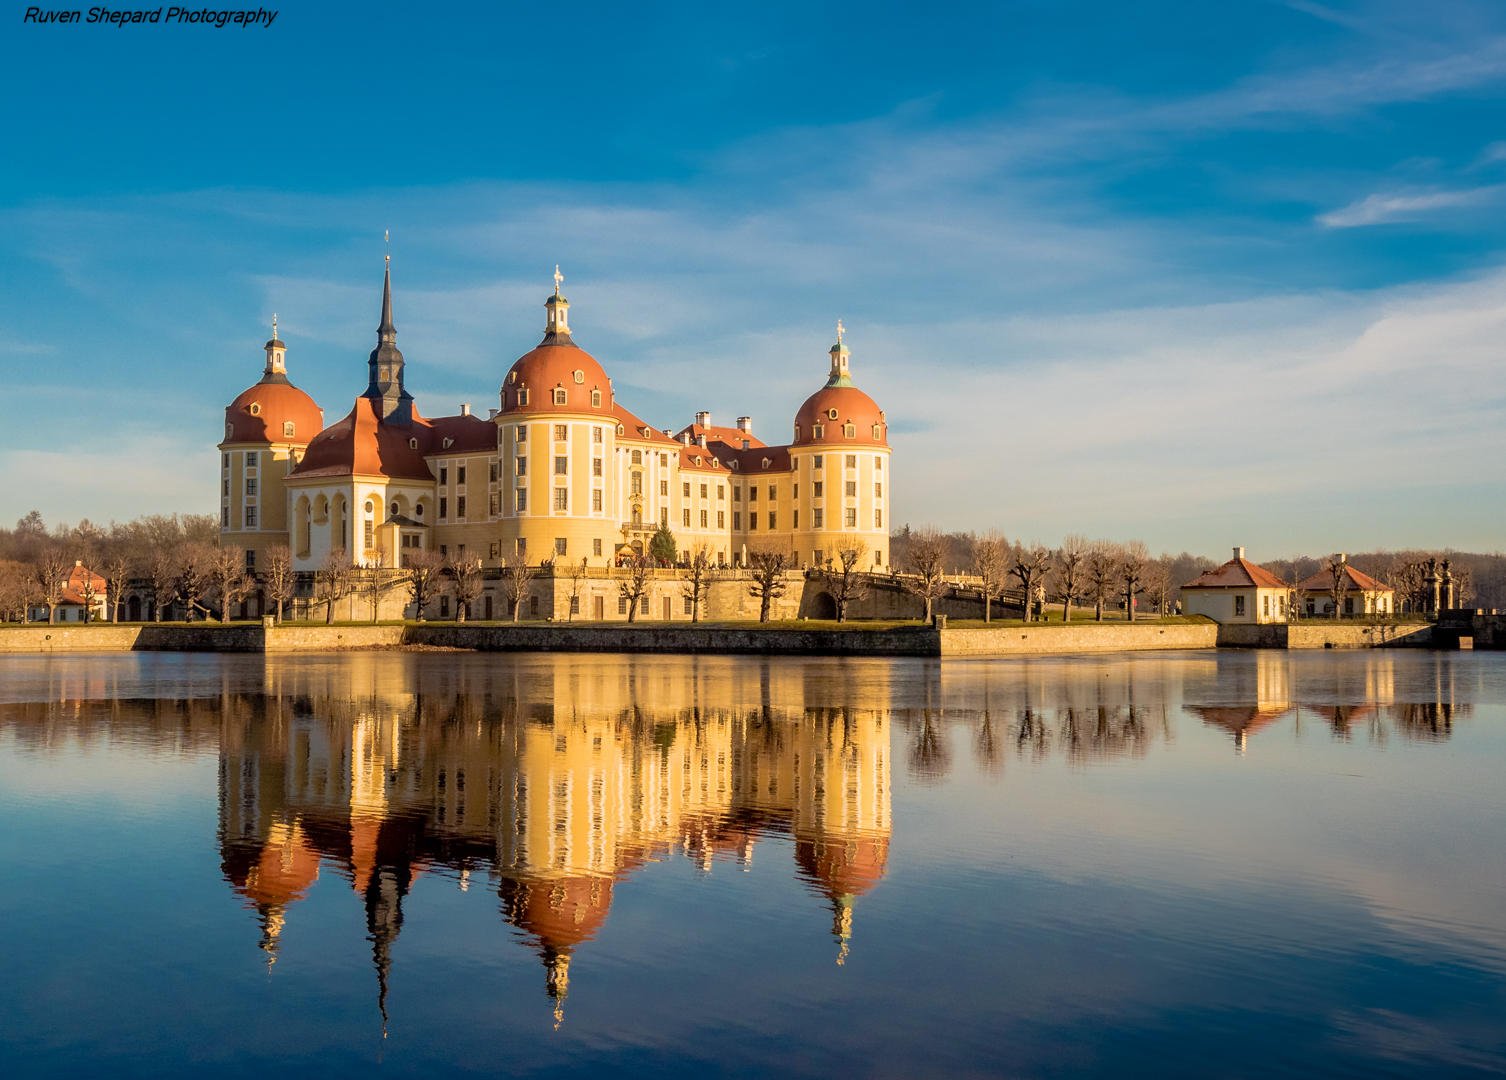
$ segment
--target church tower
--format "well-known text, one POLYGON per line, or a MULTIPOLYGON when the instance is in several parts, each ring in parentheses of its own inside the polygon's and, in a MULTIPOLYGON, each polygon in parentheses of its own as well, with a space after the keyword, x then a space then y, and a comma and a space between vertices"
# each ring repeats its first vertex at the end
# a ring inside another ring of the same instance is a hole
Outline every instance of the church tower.
POLYGON ((383 423, 410 425, 413 419, 413 398, 405 389, 403 379, 404 358, 395 345, 396 334, 392 314, 390 259, 388 255, 384 283, 381 318, 378 330, 378 346, 369 355, 369 384, 364 396, 372 401, 379 418, 383 423))

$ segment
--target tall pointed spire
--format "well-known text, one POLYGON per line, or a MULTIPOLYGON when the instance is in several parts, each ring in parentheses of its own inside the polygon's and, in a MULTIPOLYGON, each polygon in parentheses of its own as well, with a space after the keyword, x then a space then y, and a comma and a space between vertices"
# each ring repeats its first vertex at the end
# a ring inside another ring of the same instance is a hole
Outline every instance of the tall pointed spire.
POLYGON ((396 333, 392 315, 392 299, 389 254, 386 258, 381 316, 378 330, 378 345, 369 356, 369 386, 364 396, 376 403, 380 417, 385 422, 395 424, 409 424, 412 420, 412 396, 405 390, 403 376, 404 360, 395 343, 396 333))

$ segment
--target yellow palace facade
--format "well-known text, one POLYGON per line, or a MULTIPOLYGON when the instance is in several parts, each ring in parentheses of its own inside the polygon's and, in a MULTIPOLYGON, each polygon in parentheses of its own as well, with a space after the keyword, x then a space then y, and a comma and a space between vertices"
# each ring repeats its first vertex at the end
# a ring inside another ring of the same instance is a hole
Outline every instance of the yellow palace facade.
POLYGON ((274 544, 292 548, 295 570, 314 571, 331 552, 345 552, 356 564, 399 566, 415 549, 479 556, 487 567, 561 560, 606 568, 646 549, 659 527, 668 528, 680 553, 703 547, 714 561, 735 566, 760 547, 787 550, 798 566, 818 563, 841 545, 862 543, 865 569, 887 567, 891 471, 886 414, 850 379, 850 349, 840 340, 830 348, 827 381, 797 409, 785 443, 769 445, 754 435, 750 417, 717 427, 706 412, 679 430, 655 428, 619 404, 605 368, 573 340, 569 303, 557 287, 547 299, 544 339, 505 370, 496 407, 485 420, 463 405, 458 415, 426 419, 405 387, 403 355, 396 347, 390 268, 385 277, 377 347, 368 357, 368 385, 344 418, 325 427, 322 408, 287 379, 286 345, 273 332, 262 380, 238 396, 226 410, 225 438, 218 448, 223 538, 247 549, 252 570, 274 544))

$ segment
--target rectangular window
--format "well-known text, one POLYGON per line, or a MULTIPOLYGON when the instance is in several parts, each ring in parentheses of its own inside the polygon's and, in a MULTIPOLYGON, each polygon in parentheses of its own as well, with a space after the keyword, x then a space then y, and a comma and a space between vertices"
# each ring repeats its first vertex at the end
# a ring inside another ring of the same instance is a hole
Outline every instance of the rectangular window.
POLYGON ((599 457, 593 458, 592 475, 598 477, 603 476, 603 459, 599 457))
POLYGON ((749 503, 755 503, 758 501, 758 487, 750 485, 749 490, 749 503))
POLYGON ((439 497, 439 519, 445 519, 448 517, 448 499, 445 497, 439 497))
POLYGON ((700 498, 704 500, 708 498, 708 485, 704 483, 700 485, 700 498))
POLYGON ((706 510, 700 510, 700 527, 705 530, 708 526, 709 512, 706 510))
POLYGON ((527 490, 518 490, 515 494, 515 504, 516 512, 521 513, 526 512, 527 508, 527 490))
POLYGON ((775 501, 777 498, 777 485, 770 485, 768 489, 767 495, 768 501, 775 501))
POLYGON ((718 484, 716 488, 716 497, 719 501, 725 499, 725 490, 724 485, 718 484))
POLYGON ((555 456, 554 461, 554 474, 560 476, 567 475, 568 471, 568 456, 555 456))
POLYGON ((563 487, 554 488, 554 509, 560 511, 568 509, 568 489, 563 487))
POLYGON ((524 456, 515 457, 515 474, 518 476, 526 476, 527 472, 527 458, 524 456))
POLYGON ((812 468, 818 470, 823 468, 823 455, 813 455, 812 460, 812 468))
POLYGON ((466 478, 466 466, 457 466, 457 485, 465 485, 467 481, 466 478))
POLYGON ((649 614, 650 598, 646 595, 641 598, 640 613, 645 615, 649 614))
POLYGON ((516 429, 516 442, 520 444, 525 443, 527 438, 527 425, 519 425, 516 429))
POLYGON ((500 494, 496 493, 490 494, 489 511, 489 516, 498 516, 500 513, 500 494))
POLYGON ((733 503, 739 503, 742 501, 742 489, 740 485, 733 485, 733 503))
POLYGON ((254 574, 256 571, 256 554, 255 550, 249 550, 246 552, 245 567, 246 574, 254 574))
POLYGON ((812 494, 814 498, 821 498, 823 495, 823 481, 814 481, 812 484, 812 494))
POLYGON ((857 513, 856 508, 849 508, 844 511, 844 528, 856 528, 857 524, 857 513))
POLYGON ((463 521, 466 517, 466 496, 457 496, 457 518, 463 521))
POLYGON ((526 538, 520 537, 516 539, 515 546, 517 556, 526 556, 527 550, 527 545, 526 538))
POLYGON ((734 511, 733 514, 733 528, 736 530, 741 531, 741 513, 734 511))
POLYGON ((619 596, 618 613, 624 615, 628 614, 628 598, 624 596, 619 596))
POLYGON ((668 455, 665 453, 661 453, 659 456, 661 466, 666 467, 668 466, 668 455))
POLYGON ((792 485, 792 498, 798 501, 798 492, 799 486, 797 482, 792 485))
POLYGON ((554 550, 556 555, 561 556, 567 555, 567 538, 556 538, 554 542, 554 550))
POLYGON ((882 520, 883 514, 882 510, 876 509, 874 512, 874 529, 882 529, 883 524, 882 520))
POLYGON ((1242 595, 1236 595, 1234 598, 1235 609, 1234 613, 1236 617, 1241 617, 1245 615, 1246 605, 1246 598, 1242 595))
POLYGON ((812 509, 812 527, 818 529, 823 527, 823 510, 819 508, 812 509))
POLYGON ((602 555, 602 540, 597 538, 592 540, 593 546, 593 555, 598 557, 602 555))
POLYGON ((556 442, 563 442, 567 440, 568 436, 568 429, 566 425, 558 424, 554 426, 554 438, 556 442))
POLYGON ((570 615, 576 615, 580 614, 580 596, 574 596, 570 598, 570 615))
POLYGON ((449 616, 449 596, 440 596, 440 615, 442 619, 449 616))
POLYGON ((777 530, 777 515, 775 511, 770 511, 768 514, 768 521, 767 528, 770 530, 777 530))
POLYGON ((248 530, 257 528, 257 507, 248 505, 245 509, 245 526, 248 530))
POLYGON ((857 481, 845 481, 845 495, 848 497, 856 497, 857 491, 857 481))
POLYGON ((499 558, 501 547, 499 542, 492 541, 489 545, 489 558, 494 560, 499 558))
POLYGON ((874 485, 874 498, 882 498, 882 483, 876 482, 874 485))
POLYGON ((1270 596, 1267 595, 1262 598, 1262 613, 1265 617, 1270 615, 1270 596))
POLYGON ((687 481, 682 483, 682 494, 684 498, 691 498, 691 483, 687 481))
POLYGON ((598 426, 592 428, 593 434, 593 444, 603 444, 603 429, 598 426))
POLYGON ((857 455, 853 454, 845 455, 845 468, 854 469, 857 467, 857 455))
POLYGON ((603 508, 603 500, 602 491, 599 487, 592 490, 592 504, 591 508, 593 512, 601 512, 603 508))
POLYGON ((683 510, 683 527, 689 528, 691 524, 691 511, 688 507, 683 510))
POLYGON ((660 512, 660 526, 667 528, 668 526, 668 519, 669 511, 667 507, 661 507, 660 512))
MULTIPOLYGON (((660 493, 661 497, 668 497, 668 481, 661 478, 660 485, 660 493)), ((688 495, 688 490, 686 494, 688 495)))
POLYGON ((717 529, 725 529, 725 511, 719 510, 717 512, 717 529))
POLYGON ((223 467, 227 469, 230 467, 230 455, 227 451, 223 456, 223 467))
POLYGON ((686 615, 693 615, 693 598, 687 595, 683 597, 683 613, 686 615))
POLYGON ((366 519, 364 523, 364 533, 363 531, 364 542, 363 551, 368 551, 373 548, 374 534, 374 525, 372 519, 366 519))
POLYGON ((757 528, 757 522, 758 516, 756 512, 749 512, 749 530, 754 532, 757 528))
POLYGON ((246 452, 245 465, 248 468, 256 468, 258 463, 258 452, 254 451, 246 452))
POLYGON ((254 478, 249 478, 245 480, 246 488, 246 494, 249 496, 254 496, 257 492, 257 480, 254 478))
POLYGON ((643 473, 636 471, 631 473, 630 482, 630 494, 642 495, 642 483, 643 473))
POLYGON ((799 510, 797 508, 792 511, 792 528, 798 530, 799 526, 799 510))
POLYGON ((222 527, 227 528, 229 527, 229 507, 225 505, 222 509, 222 527))
POLYGON ((499 466, 495 461, 490 464, 490 483, 496 483, 499 478, 499 466))
MULTIPOLYGON (((526 388, 518 390, 517 395, 517 404, 521 407, 526 407, 529 403, 529 393, 526 388)), ((520 426, 520 432, 523 430, 520 426)))
POLYGON ((875 455, 875 471, 882 471, 883 467, 883 457, 880 455, 875 455))
POLYGON ((439 482, 440 486, 448 486, 448 467, 440 467, 439 472, 439 482))

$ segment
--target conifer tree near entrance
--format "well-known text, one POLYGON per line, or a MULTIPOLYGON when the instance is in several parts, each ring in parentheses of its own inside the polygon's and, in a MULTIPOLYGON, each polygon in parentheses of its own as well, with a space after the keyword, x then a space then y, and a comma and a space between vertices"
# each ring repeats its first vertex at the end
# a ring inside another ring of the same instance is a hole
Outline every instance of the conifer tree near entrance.
POLYGON ((649 552, 654 561, 660 565, 673 564, 676 558, 676 546, 673 536, 666 526, 661 524, 651 539, 649 547, 649 552))

